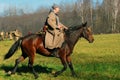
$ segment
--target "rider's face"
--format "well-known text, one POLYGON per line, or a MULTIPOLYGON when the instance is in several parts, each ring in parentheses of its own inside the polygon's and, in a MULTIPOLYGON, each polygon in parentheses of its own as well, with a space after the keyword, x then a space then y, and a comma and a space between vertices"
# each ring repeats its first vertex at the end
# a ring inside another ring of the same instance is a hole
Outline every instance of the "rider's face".
POLYGON ((57 14, 60 10, 60 8, 58 7, 54 9, 57 14))

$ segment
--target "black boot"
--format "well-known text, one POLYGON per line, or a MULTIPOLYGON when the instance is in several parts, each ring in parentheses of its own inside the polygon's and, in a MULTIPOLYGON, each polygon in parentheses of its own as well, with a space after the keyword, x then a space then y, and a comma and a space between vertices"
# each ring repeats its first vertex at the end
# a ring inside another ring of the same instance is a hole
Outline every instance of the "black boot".
POLYGON ((57 57, 59 57, 58 52, 58 48, 56 48, 51 52, 51 56, 59 58, 57 57))

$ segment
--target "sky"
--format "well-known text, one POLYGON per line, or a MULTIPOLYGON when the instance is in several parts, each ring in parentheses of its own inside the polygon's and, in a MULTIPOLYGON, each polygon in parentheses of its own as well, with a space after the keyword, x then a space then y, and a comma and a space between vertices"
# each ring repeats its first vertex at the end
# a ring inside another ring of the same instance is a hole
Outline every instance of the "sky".
POLYGON ((32 10, 33 11, 34 11, 41 7, 42 6, 43 6, 47 7, 45 6, 49 7, 53 5, 55 2, 55 4, 59 4, 64 1, 73 2, 77 0, 0 0, 0 13, 1 13, 6 9, 10 7, 8 6, 12 6, 15 7, 16 6, 18 8, 28 8, 32 10))
MULTIPOLYGON (((29 11, 32 12, 43 6, 44 7, 49 7, 53 5, 55 3, 56 4, 60 4, 61 2, 65 2, 72 3, 76 1, 77 0, 0 0, 0 13, 1 15, 4 11, 4 10, 9 8, 9 6, 11 6, 15 7, 16 6, 18 8, 29 8, 28 12, 29 11)), ((96 0, 93 1, 95 2, 96 0)), ((103 0, 98 0, 101 1, 103 0)))

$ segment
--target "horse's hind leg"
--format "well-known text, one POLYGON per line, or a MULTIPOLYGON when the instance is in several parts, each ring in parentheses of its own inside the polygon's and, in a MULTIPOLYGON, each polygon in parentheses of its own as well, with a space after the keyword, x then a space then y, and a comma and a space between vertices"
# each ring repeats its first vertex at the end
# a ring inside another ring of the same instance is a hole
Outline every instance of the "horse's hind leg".
POLYGON ((20 56, 17 60, 16 58, 14 69, 8 74, 15 74, 16 71, 19 63, 23 61, 26 57, 27 56, 22 56, 24 55, 20 56))
POLYGON ((33 55, 29 57, 29 61, 28 66, 32 71, 35 77, 36 80, 38 78, 38 74, 36 72, 33 67, 34 59, 35 55, 33 55))

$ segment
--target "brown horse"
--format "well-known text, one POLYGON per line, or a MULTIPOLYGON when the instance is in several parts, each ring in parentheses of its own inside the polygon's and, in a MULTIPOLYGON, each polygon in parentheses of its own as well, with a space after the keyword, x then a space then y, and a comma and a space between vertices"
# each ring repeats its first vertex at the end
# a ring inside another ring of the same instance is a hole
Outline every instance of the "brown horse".
MULTIPOLYGON (((34 69, 33 66, 35 55, 35 53, 38 53, 45 56, 51 56, 51 51, 45 48, 44 45, 44 34, 33 34, 29 35, 19 39, 19 40, 14 43, 8 52, 5 56, 4 59, 7 59, 11 57, 15 52, 18 48, 20 46, 22 51, 22 55, 17 59, 16 59, 14 68, 11 72, 10 74, 14 74, 15 73, 19 63, 25 59, 25 58, 29 57, 29 61, 28 65, 32 71, 36 79, 37 77, 38 79, 38 75, 34 69)), ((71 59, 70 56, 73 51, 73 49, 75 45, 79 39, 79 38, 83 37, 89 41, 91 44, 94 40, 94 39, 92 35, 91 29, 85 25, 87 25, 87 23, 73 27, 71 27, 66 31, 65 32, 65 41, 62 46, 58 51, 59 58, 61 61, 63 65, 63 68, 59 71, 57 71, 54 75, 55 77, 62 73, 63 72, 67 69, 67 63, 69 67, 73 76, 76 76, 74 69, 72 65, 71 59)))

